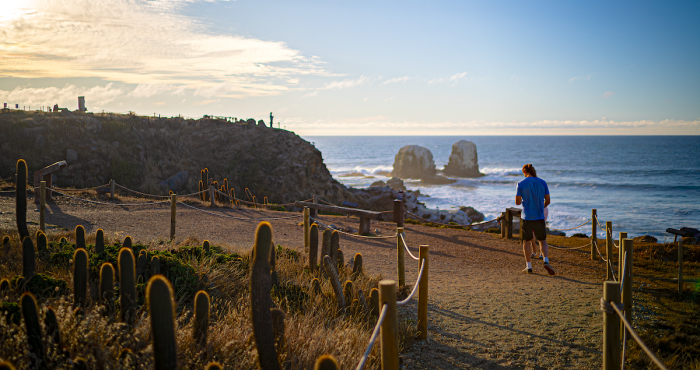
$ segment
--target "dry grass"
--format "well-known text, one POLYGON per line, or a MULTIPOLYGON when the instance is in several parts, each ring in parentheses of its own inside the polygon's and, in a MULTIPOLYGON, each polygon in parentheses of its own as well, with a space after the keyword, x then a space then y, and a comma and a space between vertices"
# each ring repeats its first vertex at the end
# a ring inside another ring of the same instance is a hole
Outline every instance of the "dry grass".
MULTIPOLYGON (((314 294, 311 288, 312 276, 305 267, 305 257, 291 253, 278 253, 276 265, 280 281, 280 289, 274 288, 272 294, 273 304, 286 311, 284 348, 278 349, 280 362, 287 362, 293 369, 312 369, 317 357, 327 353, 336 357, 342 368, 352 368, 356 365, 367 344, 377 318, 365 314, 345 315, 338 312, 330 282, 322 279, 322 293, 314 294)), ((181 299, 177 304, 177 331, 179 365, 184 369, 202 369, 209 361, 217 361, 230 368, 257 368, 257 353, 250 320, 249 269, 242 270, 231 264, 217 263, 216 257, 192 256, 181 257, 181 261, 195 269, 197 277, 197 289, 207 290, 212 297, 208 345, 201 349, 192 339, 193 320, 191 299, 181 299)), ((56 297, 40 297, 38 301, 42 316, 49 306, 55 310, 59 322, 61 343, 53 343, 45 336, 44 341, 48 355, 46 368, 67 369, 72 368, 71 359, 83 357, 91 368, 119 369, 124 367, 123 351, 129 348, 139 368, 153 367, 152 344, 150 338, 150 322, 145 305, 140 308, 135 326, 130 327, 118 322, 118 315, 103 315, 103 308, 93 302, 78 315, 72 307, 72 294, 56 297)), ((0 317, 0 358, 14 363, 18 369, 28 369, 29 357, 23 322, 17 324, 0 317)), ((9 278, 21 274, 21 254, 15 230, 5 230, 11 240, 0 256, 0 276, 9 278)), ((71 266, 54 266, 43 259, 38 259, 37 272, 66 281, 70 289, 72 285, 71 266)), ((409 321, 400 321, 400 342, 401 350, 410 345, 416 333, 409 325, 409 321)), ((155 240, 148 244, 149 250, 168 249, 186 246, 200 246, 200 241, 192 237, 175 246, 155 240)), ((366 296, 371 289, 376 286, 381 277, 364 275, 354 281, 355 289, 362 289, 366 296)), ((2 291, 2 302, 19 302, 20 291, 2 291)), ((56 242, 61 237, 72 239, 71 233, 64 231, 51 231, 48 236, 50 242, 56 242)), ((366 368, 379 368, 379 352, 376 344, 366 368)), ((350 279, 349 272, 345 267, 339 271, 343 281, 350 279)), ((90 288, 95 299, 97 286, 93 278, 90 288)), ((249 254, 240 253, 245 263, 249 261, 249 254)), ((88 237, 88 244, 94 242, 94 234, 88 237)), ((116 241, 116 237, 107 237, 106 242, 116 241)))

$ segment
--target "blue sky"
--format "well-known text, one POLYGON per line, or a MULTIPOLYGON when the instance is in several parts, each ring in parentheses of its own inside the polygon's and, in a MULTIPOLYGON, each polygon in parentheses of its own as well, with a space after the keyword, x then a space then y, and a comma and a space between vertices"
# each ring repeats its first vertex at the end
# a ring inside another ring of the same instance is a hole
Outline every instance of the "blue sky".
POLYGON ((277 122, 302 135, 408 135, 687 134, 700 135, 700 3, 696 2, 449 1, 417 2, 380 1, 331 2, 311 1, 86 0, 13 0, 3 5, 0 17, 0 101, 34 107, 57 104, 73 109, 77 108, 77 95, 85 95, 88 109, 197 117, 205 114, 269 120, 271 110, 277 122))

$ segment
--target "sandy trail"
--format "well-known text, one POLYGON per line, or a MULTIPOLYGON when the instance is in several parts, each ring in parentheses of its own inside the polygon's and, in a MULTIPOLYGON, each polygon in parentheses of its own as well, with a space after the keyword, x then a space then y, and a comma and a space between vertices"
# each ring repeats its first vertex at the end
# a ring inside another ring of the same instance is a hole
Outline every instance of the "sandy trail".
MULTIPOLYGON (((430 274, 429 341, 417 343, 402 357, 407 368, 556 369, 585 369, 601 367, 602 321, 597 305, 601 295, 604 271, 602 263, 589 261, 583 252, 553 250, 550 255, 552 264, 557 270, 557 276, 546 275, 541 260, 534 260, 534 275, 523 274, 522 246, 519 242, 503 240, 491 234, 459 230, 434 228, 418 225, 406 225, 406 239, 412 252, 418 256, 418 245, 430 245, 430 274)), ((108 239, 130 235, 138 242, 168 239, 170 227, 169 205, 142 207, 119 207, 89 204, 57 198, 57 203, 48 204, 47 223, 71 229, 81 223, 89 233, 101 228, 106 231, 108 239)), ((177 213, 177 241, 192 236, 236 250, 248 250, 253 243, 256 221, 244 221, 210 215, 179 205, 177 213)), ((396 239, 363 239, 341 235, 341 246, 347 259, 358 252, 363 254, 365 268, 371 273, 380 273, 386 278, 396 279, 396 239)), ((303 251, 301 217, 272 221, 274 242, 303 251)), ((278 212, 219 208, 217 212, 240 218, 287 217, 295 214, 278 212)), ((0 197, 0 228, 14 229, 14 197, 0 197)), ((324 223, 357 229, 360 220, 355 218, 320 216, 324 223)), ((406 281, 413 285, 418 273, 418 263, 406 255, 406 281)), ((379 235, 394 235, 395 224, 373 222, 372 229, 379 235)), ((415 319, 417 312, 415 303, 402 310, 401 317, 415 319)), ((27 219, 38 223, 39 213, 29 209, 27 219)))

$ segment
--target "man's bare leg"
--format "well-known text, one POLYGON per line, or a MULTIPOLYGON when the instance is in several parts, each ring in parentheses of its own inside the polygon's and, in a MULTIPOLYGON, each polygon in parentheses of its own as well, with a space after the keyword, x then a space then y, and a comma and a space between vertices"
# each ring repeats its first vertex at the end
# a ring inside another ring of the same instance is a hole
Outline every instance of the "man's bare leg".
POLYGON ((540 243, 544 257, 544 266, 550 275, 555 275, 555 271, 551 266, 549 263, 548 245, 546 241, 547 240, 541 240, 540 243))
POLYGON ((541 240, 540 242, 539 240, 540 248, 540 254, 544 256, 545 258, 549 258, 548 253, 548 245, 546 240, 541 240))
POLYGON ((523 241, 523 248, 524 254, 526 261, 526 269, 522 271, 529 273, 532 273, 531 256, 532 250, 531 245, 531 241, 523 241))

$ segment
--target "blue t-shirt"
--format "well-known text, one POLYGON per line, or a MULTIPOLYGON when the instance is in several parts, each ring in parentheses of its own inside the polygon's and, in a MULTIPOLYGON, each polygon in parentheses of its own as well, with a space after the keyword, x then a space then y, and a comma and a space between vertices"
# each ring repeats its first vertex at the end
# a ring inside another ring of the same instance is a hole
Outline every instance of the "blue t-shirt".
POLYGON ((523 214, 523 219, 531 221, 534 220, 545 220, 544 209, 544 197, 549 194, 548 186, 545 181, 537 177, 527 177, 517 184, 517 189, 516 196, 522 196, 523 214))

